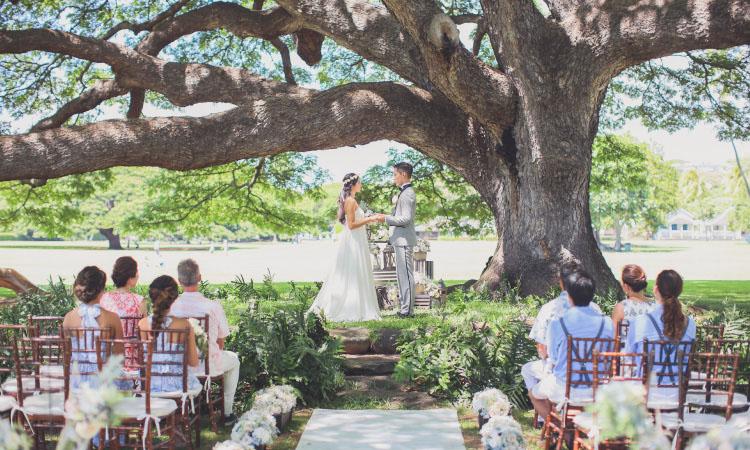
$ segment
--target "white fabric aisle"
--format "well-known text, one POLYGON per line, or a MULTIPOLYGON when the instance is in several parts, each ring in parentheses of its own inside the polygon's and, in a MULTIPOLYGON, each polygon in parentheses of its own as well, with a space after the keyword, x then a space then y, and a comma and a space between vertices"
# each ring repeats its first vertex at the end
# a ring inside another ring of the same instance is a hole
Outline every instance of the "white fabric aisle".
POLYGON ((337 410, 315 409, 306 427, 296 450, 465 450, 456 410, 452 409, 412 410, 337 410))

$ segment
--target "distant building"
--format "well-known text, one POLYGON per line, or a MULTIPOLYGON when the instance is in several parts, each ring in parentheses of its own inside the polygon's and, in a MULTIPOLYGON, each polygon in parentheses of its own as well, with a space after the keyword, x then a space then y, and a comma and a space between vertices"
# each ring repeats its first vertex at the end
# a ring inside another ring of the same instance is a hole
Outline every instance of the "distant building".
POLYGON ((668 215, 666 228, 659 229, 656 234, 656 239, 713 240, 742 240, 742 233, 739 231, 731 231, 729 228, 729 218, 731 211, 731 207, 718 215, 710 219, 704 220, 697 219, 692 213, 683 209, 680 209, 668 215))

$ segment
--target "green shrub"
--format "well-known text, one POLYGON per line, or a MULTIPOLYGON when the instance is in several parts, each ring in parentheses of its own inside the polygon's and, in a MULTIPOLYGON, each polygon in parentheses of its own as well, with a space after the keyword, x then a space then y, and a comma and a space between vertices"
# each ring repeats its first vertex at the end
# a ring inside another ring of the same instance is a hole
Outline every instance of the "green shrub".
MULTIPOLYGON (((299 390, 305 403, 313 405, 325 400, 329 400, 343 384, 342 360, 339 355, 340 349, 339 341, 331 337, 316 316, 306 314, 307 301, 300 301, 287 309, 267 312, 260 311, 256 305, 250 307, 241 315, 236 332, 231 335, 227 348, 237 352, 241 362, 241 373, 240 378, 244 385, 242 392, 271 385, 290 384, 299 390)), ((246 398, 244 404, 251 399, 246 398)))
POLYGON ((77 302, 68 285, 67 286, 61 278, 57 281, 50 280, 47 286, 40 287, 43 291, 29 292, 18 295, 15 299, 15 303, 0 308, 0 323, 9 324, 21 324, 26 323, 28 316, 34 315, 41 316, 62 316, 77 306, 77 302))
POLYGON ((432 395, 453 401, 467 400, 476 392, 488 387, 495 387, 505 392, 517 407, 528 407, 526 393, 520 371, 523 364, 536 356, 535 345, 527 337, 528 325, 518 317, 523 317, 528 307, 518 306, 505 309, 502 317, 490 318, 482 328, 475 330, 470 320, 457 324, 454 318, 435 327, 423 327, 402 336, 399 347, 401 359, 397 366, 395 375, 398 380, 413 383, 432 395))

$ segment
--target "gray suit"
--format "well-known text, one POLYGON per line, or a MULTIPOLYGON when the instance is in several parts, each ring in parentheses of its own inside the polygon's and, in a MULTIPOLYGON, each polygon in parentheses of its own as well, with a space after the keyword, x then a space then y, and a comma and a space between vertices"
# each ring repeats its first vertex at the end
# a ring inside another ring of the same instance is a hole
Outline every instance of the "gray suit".
POLYGON ((413 248, 416 244, 417 238, 414 223, 414 218, 416 206, 416 195, 414 189, 409 185, 400 192, 392 215, 386 217, 386 222, 391 228, 390 244, 394 247, 397 276, 400 294, 400 313, 408 315, 413 314, 415 298, 415 281, 413 273, 413 248))

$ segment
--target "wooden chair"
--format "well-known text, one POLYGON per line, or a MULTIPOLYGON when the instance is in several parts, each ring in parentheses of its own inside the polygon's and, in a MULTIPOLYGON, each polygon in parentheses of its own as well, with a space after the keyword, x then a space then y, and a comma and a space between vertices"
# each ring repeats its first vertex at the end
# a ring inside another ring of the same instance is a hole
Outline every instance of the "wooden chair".
MULTIPOLYGON (((199 380, 203 383, 206 397, 206 406, 209 416, 212 431, 217 433, 219 425, 224 423, 224 378, 223 373, 219 374, 212 374, 210 362, 211 351, 209 345, 204 356, 204 372, 198 376, 199 380)), ((208 335, 209 325, 209 314, 202 317, 193 317, 208 335)))
POLYGON ((737 379, 735 387, 735 404, 744 402, 746 405, 750 396, 750 339, 717 339, 708 341, 708 351, 713 353, 732 354, 737 354, 739 358, 737 374, 737 379))
MULTIPOLYGON (((0 385, 4 387, 6 381, 10 379, 10 384, 14 384, 13 375, 15 371, 14 365, 13 348, 13 342, 23 338, 27 338, 29 330, 27 326, 23 325, 0 325, 0 385)), ((12 409, 16 404, 15 395, 4 395, 4 390, 0 387, 0 420, 9 418, 12 409)))
POLYGON ((557 403, 545 420, 542 436, 545 442, 544 446, 545 450, 552 447, 553 434, 557 436, 556 449, 560 450, 567 434, 573 435, 575 429, 573 418, 582 411, 584 407, 593 402, 593 367, 592 358, 594 351, 603 352, 609 352, 618 348, 618 342, 612 338, 576 338, 568 335, 567 344, 567 360, 565 386, 563 397, 561 401, 557 402, 558 399, 550 399, 553 403, 557 403), (559 413, 556 409, 560 409, 559 413))
POLYGON ((42 338, 37 337, 35 328, 21 325, 20 328, 16 328, 15 340, 19 342, 26 342, 25 339, 33 339, 33 345, 24 343, 20 349, 25 349, 27 345, 31 346, 32 356, 39 371, 39 376, 37 380, 32 376, 26 376, 22 381, 26 394, 21 394, 18 389, 18 385, 16 377, 15 362, 13 358, 12 342, 8 348, 13 369, 10 377, 4 381, 0 388, 4 395, 11 396, 18 399, 19 395, 31 395, 30 393, 38 392, 41 386, 48 391, 62 392, 64 387, 62 376, 64 372, 63 366, 64 352, 63 339, 59 338, 46 337, 42 338))
POLYGON ((28 324, 36 330, 36 336, 42 338, 50 337, 51 338, 59 338, 63 337, 63 328, 62 326, 64 318, 60 316, 30 316, 28 318, 28 324))
POLYGON ((151 398, 168 399, 178 402, 177 423, 176 437, 182 442, 181 449, 186 445, 193 449, 200 446, 200 414, 202 395, 200 386, 196 389, 191 390, 188 384, 187 341, 189 334, 189 329, 164 329, 160 330, 140 331, 141 336, 152 342, 151 374, 151 398), (171 391, 159 392, 154 391, 161 382, 170 385, 179 386, 179 388, 171 391), (195 439, 193 443, 191 431, 195 433, 195 439))
POLYGON ((100 371, 114 347, 130 343, 135 343, 134 372, 123 372, 116 382, 126 397, 116 406, 116 413, 120 418, 117 424, 99 432, 100 441, 110 448, 116 450, 123 448, 136 449, 176 448, 176 441, 178 405, 174 400, 153 397, 151 393, 152 371, 152 364, 154 349, 152 341, 127 339, 97 339, 97 364, 100 371), (156 436, 167 438, 155 442, 156 436))
POLYGON ((707 432, 726 423, 731 417, 733 410, 733 400, 739 355, 735 354, 701 353, 694 353, 687 356, 687 364, 683 363, 684 358, 679 359, 680 371, 680 384, 679 405, 676 412, 660 414, 656 421, 665 429, 674 433, 674 448, 683 449, 685 440, 689 437, 707 432))
MULTIPOLYGON (((638 383, 644 386, 645 393, 644 406, 648 395, 648 378, 646 368, 647 356, 642 353, 605 352, 594 351, 592 359, 593 363, 593 401, 595 402, 598 389, 602 386, 613 382, 630 383, 638 383)), ((596 445, 591 439, 591 432, 596 426, 596 417, 589 413, 585 412, 577 415, 573 420, 575 425, 574 450, 582 449, 589 450, 594 450, 596 445)), ((598 449, 626 450, 630 448, 631 440, 624 438, 618 439, 602 440, 598 441, 598 449)))
POLYGON ((687 366, 687 357, 693 350, 695 346, 695 341, 671 341, 661 340, 651 341, 644 339, 642 352, 650 356, 646 369, 649 374, 649 394, 646 407, 651 411, 674 411, 679 407, 678 403, 680 384, 680 370, 687 366))
POLYGON ((58 436, 65 424, 64 406, 68 396, 69 388, 68 382, 69 378, 67 359, 69 355, 69 348, 65 339, 48 337, 43 338, 31 337, 16 340, 12 342, 15 374, 17 405, 11 413, 11 421, 17 419, 18 424, 29 432, 33 436, 35 449, 45 449, 47 435, 58 436), (57 348, 62 348, 64 357, 62 374, 46 373, 42 370, 45 359, 39 355, 51 348, 53 343, 57 348))
POLYGON ((98 348, 97 339, 110 339, 114 338, 114 331, 110 328, 93 328, 79 327, 77 328, 65 328, 63 332, 66 340, 69 346, 70 352, 68 372, 71 376, 70 386, 73 391, 77 390, 81 384, 90 382, 99 374, 99 369, 97 364, 98 358, 96 354, 98 348))

